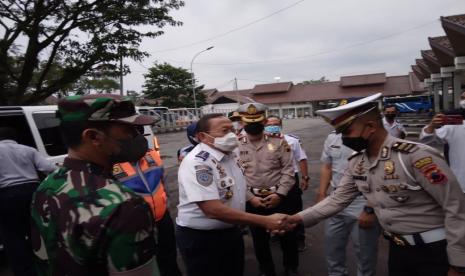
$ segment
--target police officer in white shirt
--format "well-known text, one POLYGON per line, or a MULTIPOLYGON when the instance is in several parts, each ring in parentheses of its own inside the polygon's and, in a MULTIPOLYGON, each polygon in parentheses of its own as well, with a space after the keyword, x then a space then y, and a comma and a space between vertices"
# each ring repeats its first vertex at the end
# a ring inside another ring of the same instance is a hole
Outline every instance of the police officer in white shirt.
MULTIPOLYGON (((360 194, 350 205, 336 215, 327 219, 325 227, 325 251, 327 267, 329 276, 339 276, 348 275, 346 260, 346 248, 351 237, 353 247, 357 257, 357 276, 375 276, 379 235, 381 230, 379 224, 376 219, 373 208, 367 205, 367 200, 360 194)), ((348 159, 354 151, 342 144, 342 136, 333 131, 326 138, 321 156, 320 185, 317 202, 321 201, 326 197, 329 187, 331 195, 336 190, 348 165, 348 159)))
POLYGON ((51 162, 46 159, 34 148, 17 143, 17 133, 15 129, 7 127, 0 127, 0 221, 0 227, 2 231, 8 261, 10 266, 13 270, 15 275, 35 275, 33 264, 33 255, 30 240, 30 207, 33 193, 37 188, 39 184, 39 178, 38 171, 46 174, 52 172, 56 167, 51 162))
MULTIPOLYGON (((457 125, 445 125, 445 120, 446 116, 443 114, 436 114, 429 124, 423 128, 420 134, 420 141, 424 143, 430 143, 438 140, 443 143, 447 143, 449 147, 448 155, 449 157, 450 168, 457 178, 462 189, 465 194, 465 121, 457 125)), ((461 100, 460 102, 462 113, 465 113, 465 91, 461 95, 461 100)))
MULTIPOLYGON (((246 184, 242 169, 238 162, 238 156, 234 150, 238 144, 236 136, 232 131, 233 127, 231 121, 221 114, 209 114, 202 117, 197 124, 197 136, 200 142, 183 160, 178 171, 179 195, 178 216, 176 220, 176 236, 179 249, 186 267, 188 276, 212 276, 225 275, 238 276, 243 275, 244 257, 244 249, 242 236, 237 224, 245 224, 263 227, 269 230, 280 230, 285 223, 286 215, 280 214, 275 214, 268 216, 261 216, 244 212, 246 200, 246 184)), ((261 199, 254 197, 250 199, 251 204, 261 204, 261 199)))
POLYGON ((384 117, 382 120, 384 127, 388 132, 391 136, 393 136, 397 138, 404 139, 406 136, 406 132, 404 127, 396 118, 397 114, 397 110, 395 105, 393 105, 389 104, 384 107, 384 117))
MULTIPOLYGON (((271 115, 268 116, 266 121, 265 132, 276 135, 282 135, 291 148, 293 159, 293 166, 295 174, 295 186, 288 192, 288 197, 294 197, 295 206, 294 213, 303 210, 302 191, 308 190, 309 180, 307 160, 308 159, 305 151, 302 147, 300 139, 296 136, 291 134, 282 134, 282 120, 277 116, 271 115), (300 172, 300 181, 299 178, 299 170, 300 172)), ((298 249, 300 253, 306 249, 305 238, 305 230, 302 224, 296 227, 298 243, 298 249)))

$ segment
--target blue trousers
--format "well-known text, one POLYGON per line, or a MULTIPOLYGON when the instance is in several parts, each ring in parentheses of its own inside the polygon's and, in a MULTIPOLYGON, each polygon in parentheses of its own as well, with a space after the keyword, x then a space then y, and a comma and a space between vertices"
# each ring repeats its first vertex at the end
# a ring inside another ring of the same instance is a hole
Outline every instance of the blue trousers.
POLYGON ((358 261, 357 266, 357 276, 376 276, 376 268, 378 245, 378 241, 381 229, 377 221, 372 228, 366 229, 358 227, 358 218, 344 213, 344 211, 326 220, 325 237, 325 251, 328 273, 329 276, 343 276, 348 275, 346 263, 346 249, 350 236, 351 238, 358 261))

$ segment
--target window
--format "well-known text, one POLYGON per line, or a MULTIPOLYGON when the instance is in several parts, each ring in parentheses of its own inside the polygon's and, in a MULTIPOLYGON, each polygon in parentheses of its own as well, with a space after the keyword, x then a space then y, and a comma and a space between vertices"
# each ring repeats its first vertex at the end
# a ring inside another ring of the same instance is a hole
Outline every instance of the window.
POLYGON ((33 117, 38 129, 39 133, 41 137, 46 151, 48 155, 52 156, 56 156, 60 155, 67 154, 67 149, 62 138, 59 128, 59 120, 55 117, 55 113, 49 113, 34 113, 33 117))
POLYGON ((10 112, 0 112, 0 127, 10 127, 14 128, 17 132, 18 136, 18 143, 36 148, 36 145, 29 126, 26 119, 25 115, 21 112, 12 113, 10 112))

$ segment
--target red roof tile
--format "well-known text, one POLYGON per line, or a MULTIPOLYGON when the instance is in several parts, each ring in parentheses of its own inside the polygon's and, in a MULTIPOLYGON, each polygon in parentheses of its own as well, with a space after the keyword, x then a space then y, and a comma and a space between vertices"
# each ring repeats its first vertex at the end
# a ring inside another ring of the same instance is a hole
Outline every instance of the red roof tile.
POLYGON ((384 73, 378 73, 376 74, 361 75, 351 76, 344 76, 340 78, 340 84, 342 87, 359 86, 378 84, 381 84, 386 82, 386 74, 384 73))
POLYGON ((288 92, 291 88, 293 84, 292 82, 280 82, 282 83, 277 83, 263 84, 257 85, 252 89, 251 93, 254 94, 274 93, 277 93, 288 92))

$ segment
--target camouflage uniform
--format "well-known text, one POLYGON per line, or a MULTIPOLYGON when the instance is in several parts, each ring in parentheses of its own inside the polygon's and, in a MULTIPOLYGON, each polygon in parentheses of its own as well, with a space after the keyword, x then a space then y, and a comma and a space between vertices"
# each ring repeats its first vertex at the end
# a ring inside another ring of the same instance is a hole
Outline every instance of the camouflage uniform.
MULTIPOLYGON (((63 163, 63 167, 48 176, 40 185, 34 196, 32 206, 32 241, 38 275, 108 275, 109 271, 123 272, 140 267, 152 261, 155 255, 154 222, 148 206, 143 199, 112 178, 111 170, 83 160, 79 160, 67 157, 63 163)), ((140 124, 148 123, 148 118, 135 117, 134 105, 108 98, 92 99, 76 97, 62 101, 59 105, 58 115, 62 121, 96 120, 109 121, 122 121, 140 124)))

